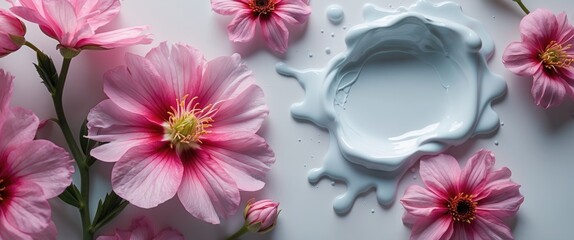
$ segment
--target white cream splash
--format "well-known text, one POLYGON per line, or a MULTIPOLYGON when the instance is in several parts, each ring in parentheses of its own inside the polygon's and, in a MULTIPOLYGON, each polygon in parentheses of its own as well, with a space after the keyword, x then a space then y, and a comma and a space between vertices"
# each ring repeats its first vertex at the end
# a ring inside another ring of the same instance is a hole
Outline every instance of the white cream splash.
POLYGON ((291 112, 295 118, 306 119, 330 131, 330 146, 321 168, 310 170, 309 181, 314 184, 324 177, 346 182, 348 191, 334 200, 334 210, 338 213, 349 212, 358 194, 376 188, 378 202, 384 205, 392 203, 396 192, 397 181, 420 156, 440 153, 451 146, 461 144, 473 136, 496 130, 499 125, 497 114, 491 109, 491 101, 505 93, 506 85, 503 79, 489 71, 486 61, 492 55, 494 48, 493 42, 479 22, 464 15, 458 5, 449 2, 436 5, 423 0, 412 6, 395 10, 382 9, 367 4, 364 9, 365 22, 352 27, 345 36, 347 50, 333 57, 325 68, 297 70, 280 63, 276 66, 278 73, 297 79, 306 91, 305 101, 293 105, 291 112))

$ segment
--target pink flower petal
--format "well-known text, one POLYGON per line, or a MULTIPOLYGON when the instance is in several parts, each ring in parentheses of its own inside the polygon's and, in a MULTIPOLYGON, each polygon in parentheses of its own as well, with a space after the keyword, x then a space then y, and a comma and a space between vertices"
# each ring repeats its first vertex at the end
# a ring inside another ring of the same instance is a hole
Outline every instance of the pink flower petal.
POLYGON ((49 227, 49 223, 51 220, 51 211, 50 206, 44 195, 41 187, 31 182, 20 181, 9 186, 10 200, 3 204, 2 211, 7 224, 24 233, 32 234, 40 232, 49 227))
POLYGON ((244 9, 246 8, 249 0, 211 0, 211 6, 213 10, 214 11, 219 14, 228 15, 234 14, 238 12, 239 10, 244 9))
POLYGON ((183 235, 179 232, 175 230, 170 228, 166 228, 157 234, 154 238, 154 240, 184 240, 184 239, 183 235))
MULTIPOLYGON (((166 42, 162 42, 158 47, 154 48, 145 56, 155 67, 162 79, 166 81, 168 86, 176 90, 175 95, 176 96, 181 99, 188 94, 196 94, 199 90, 199 86, 202 81, 198 81, 198 79, 202 79, 202 76, 206 62, 202 53, 196 49, 187 45, 179 44, 174 44, 170 51, 170 49, 166 42)), ((189 96, 190 98, 195 96, 189 96)))
POLYGON ((511 233, 509 228, 499 219, 489 214, 484 214, 482 215, 478 215, 476 219, 472 223, 472 235, 473 239, 491 239, 510 240, 514 239, 511 233))
POLYGON ((462 171, 460 178, 460 188, 459 190, 467 194, 471 194, 476 192, 482 189, 486 183, 485 181, 487 174, 491 171, 494 165, 495 161, 494 154, 490 151, 483 149, 473 155, 468 161, 466 165, 462 171))
POLYGON ((285 53, 287 49, 288 45, 289 32, 282 20, 279 16, 273 14, 267 19, 260 19, 260 23, 263 36, 267 44, 272 50, 281 54, 285 53))
POLYGON ((558 29, 558 23, 553 13, 546 9, 537 9, 526 16, 521 20, 520 25, 520 30, 522 37, 523 41, 527 39, 534 44, 535 47, 540 50, 543 50, 549 42, 553 40, 557 40, 555 35, 558 29))
POLYGON ((547 108, 559 105, 563 100, 566 95, 574 95, 572 87, 565 83, 562 79, 551 76, 544 73, 539 74, 541 75, 534 76, 534 79, 532 87, 531 92, 537 105, 547 108))
POLYGON ((234 181, 218 163, 208 155, 202 152, 199 152, 192 156, 188 156, 185 160, 186 164, 182 182, 178 192, 178 197, 187 211, 197 218, 204 221, 215 224, 220 223, 220 219, 228 216, 236 212, 238 208, 240 199, 239 190, 234 181))
POLYGON ((150 144, 134 148, 128 151, 114 166, 112 173, 112 186, 114 191, 120 196, 136 206, 143 208, 152 208, 172 198, 177 191, 181 182, 183 171, 183 167, 179 158, 168 148, 163 150, 158 146, 150 144))
MULTIPOLYGON (((563 43, 563 46, 574 42, 574 28, 570 23, 568 20, 567 15, 563 12, 559 14, 556 17, 558 24, 558 29, 557 31, 560 35, 558 39, 555 40, 558 42, 563 43)), ((574 51, 574 50, 570 49, 568 50, 573 51, 574 51)))
POLYGON ((214 104, 220 101, 234 98, 250 86, 255 84, 255 80, 252 73, 242 61, 240 56, 238 54, 234 54, 230 57, 220 57, 209 61, 206 65, 202 83, 200 91, 197 95, 203 105, 214 104))
POLYGON ((75 6, 75 11, 79 18, 84 18, 90 16, 87 20, 87 24, 88 23, 92 29, 97 29, 109 23, 119 14, 121 6, 119 0, 77 0, 75 6))
POLYGON ((543 71, 543 67, 541 62, 538 58, 536 51, 530 48, 527 44, 520 42, 513 42, 508 45, 504 51, 502 59, 505 67, 514 73, 523 76, 531 76, 535 75, 538 71, 543 71))
POLYGON ((228 31, 228 36, 231 41, 236 42, 247 42, 254 38, 253 37, 255 32, 256 22, 257 19, 253 17, 253 13, 249 10, 240 10, 227 27, 228 31))
POLYGON ((32 236, 17 229, 11 224, 9 224, 3 215, 0 215, 0 239, 8 239, 29 240, 35 240, 32 236))
POLYGON ((72 180, 71 176, 74 171, 73 161, 65 150, 46 140, 36 140, 20 144, 18 147, 11 151, 5 163, 9 165, 13 175, 22 181, 32 182, 38 185, 42 188, 45 198, 49 199, 57 196, 65 190, 70 184, 72 180))
POLYGON ((135 45, 140 44, 148 44, 152 42, 152 40, 149 35, 142 33, 149 28, 146 26, 138 26, 136 27, 124 28, 106 32, 97 33, 92 35, 87 38, 81 40, 76 43, 76 48, 93 47, 106 49, 110 49, 135 45))
POLYGON ((78 25, 77 17, 74 10, 74 6, 67 0, 50 0, 48 1, 43 1, 44 10, 48 18, 47 18, 49 25, 56 34, 61 44, 65 46, 72 46, 78 40, 74 37, 74 33, 79 30, 78 25))
POLYGON ((90 111, 87 118, 88 120, 88 138, 103 142, 107 142, 117 140, 123 141, 127 140, 146 139, 158 141, 163 139, 164 128, 159 125, 149 121, 150 120, 142 115, 132 113, 123 109, 107 98, 101 102, 90 111))
POLYGON ((450 196, 454 196, 458 191, 458 185, 460 173, 460 167, 456 159, 449 155, 443 154, 425 158, 420 161, 420 172, 421 178, 428 189, 442 199, 447 200, 450 196))
POLYGON ((168 108, 176 101, 176 96, 173 89, 168 88, 167 83, 160 77, 152 64, 146 59, 142 57, 130 54, 126 54, 127 67, 119 67, 107 72, 104 76, 104 91, 109 98, 116 104, 125 110, 146 116, 149 120, 160 123, 167 119, 167 113, 172 109, 168 108))
POLYGON ((412 240, 426 240, 430 239, 441 240, 446 240, 450 239, 451 235, 453 234, 452 219, 449 214, 444 216, 436 218, 428 217, 430 218, 423 218, 413 226, 412 232, 410 238, 412 240))
POLYGON ((282 19, 289 24, 295 25, 296 24, 302 24, 307 21, 308 17, 311 13, 311 7, 306 3, 300 0, 295 0, 291 1, 282 1, 280 5, 279 3, 275 12, 274 13, 276 14, 282 19))
POLYGON ((445 204, 444 206, 445 201, 438 196, 424 188, 417 185, 412 185, 407 188, 403 197, 400 201, 401 203, 408 213, 416 216, 427 217, 431 216, 431 214, 439 212, 443 212, 445 215, 448 211, 445 204))
POLYGON ((104 162, 116 162, 121 159, 121 158, 126 152, 135 147, 140 146, 147 143, 147 141, 138 139, 136 140, 127 140, 123 141, 119 140, 113 141, 99 146, 93 149, 90 153, 93 157, 104 162))
POLYGON ((276 160, 273 152, 263 138, 253 133, 245 132, 240 133, 214 134, 210 134, 210 138, 205 141, 204 150, 212 156, 213 160, 218 162, 219 166, 224 169, 229 176, 234 180, 240 190, 247 191, 253 191, 260 190, 264 185, 263 178, 266 172, 270 170, 270 165, 276 160))
POLYGON ((478 211, 485 211, 499 218, 506 218, 515 215, 523 201, 524 201, 524 197, 520 194, 519 190, 520 186, 516 184, 512 185, 509 184, 504 187, 499 188, 491 190, 490 195, 481 201, 479 206, 477 208, 478 211))
POLYGON ((13 93, 13 81, 14 77, 0 68, 0 115, 3 115, 3 111, 7 111, 9 103, 13 93))
POLYGON ((0 156, 7 150, 11 149, 23 143, 31 141, 35 138, 36 132, 39 125, 39 120, 35 114, 31 111, 20 108, 16 108, 10 111, 9 109, 6 113, 3 113, 4 121, 2 125, 0 125, 0 139, 10 139, 10 141, 0 141, 0 156))
POLYGON ((258 131, 262 123, 267 116, 269 111, 264 98, 262 89, 255 85, 251 85, 234 98, 223 102, 219 105, 217 113, 216 120, 210 129, 211 133, 218 133, 233 132, 239 130, 254 133, 258 131))

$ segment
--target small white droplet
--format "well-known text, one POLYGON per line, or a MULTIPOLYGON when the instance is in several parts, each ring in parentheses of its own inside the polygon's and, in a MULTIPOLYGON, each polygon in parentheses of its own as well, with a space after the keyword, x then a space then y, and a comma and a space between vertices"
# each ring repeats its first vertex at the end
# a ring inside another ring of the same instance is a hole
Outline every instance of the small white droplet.
POLYGON ((302 139, 298 139, 298 142, 302 142, 302 139))
POLYGON ((326 49, 325 47, 325 52, 327 55, 331 54, 331 49, 327 47, 326 49))
POLYGON ((494 143, 497 147, 499 144, 499 143, 496 139, 496 141, 494 141, 494 143))
POLYGON ((322 29, 319 31, 323 34, 324 33, 324 29, 322 29))
POLYGON ((371 209, 371 213, 375 213, 375 210, 373 209, 371 209))
POLYGON ((331 186, 335 186, 335 181, 331 181, 331 186))
POLYGON ((335 33, 331 33, 331 37, 335 37, 335 33))
POLYGON ((310 53, 308 54, 309 58, 312 58, 314 56, 312 55, 314 54, 310 53))

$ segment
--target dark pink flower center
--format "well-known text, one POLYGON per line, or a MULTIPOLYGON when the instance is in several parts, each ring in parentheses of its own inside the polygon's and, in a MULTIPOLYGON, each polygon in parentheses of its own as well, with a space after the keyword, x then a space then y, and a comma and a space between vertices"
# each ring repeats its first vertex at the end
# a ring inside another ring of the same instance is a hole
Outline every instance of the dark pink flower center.
POLYGON ((0 202, 4 200, 6 197, 6 192, 5 194, 6 187, 5 180, 1 178, 0 179, 0 202))
POLYGON ((476 218, 476 212, 477 202, 473 201, 473 197, 474 196, 462 193, 461 193, 449 199, 447 205, 450 214, 455 221, 469 223, 476 218))
POLYGON ((203 108, 198 108, 199 103, 194 103, 197 97, 187 100, 188 94, 182 98, 176 100, 177 106, 175 107, 171 107, 171 111, 168 112, 169 118, 164 125, 166 140, 170 140, 170 146, 179 150, 182 150, 198 148, 201 143, 200 137, 209 132, 208 129, 213 121, 212 117, 216 111, 215 107, 210 104, 203 108))
POLYGON ((567 67, 571 64, 573 60, 573 56, 569 55, 566 50, 570 49, 572 47, 571 43, 565 46, 559 44, 555 41, 551 41, 546 47, 544 51, 538 54, 540 59, 544 64, 545 68, 555 70, 558 68, 567 67))
POLYGON ((254 15, 261 16, 265 16, 274 11, 275 9, 276 1, 274 0, 251 0, 248 4, 254 14, 254 15))

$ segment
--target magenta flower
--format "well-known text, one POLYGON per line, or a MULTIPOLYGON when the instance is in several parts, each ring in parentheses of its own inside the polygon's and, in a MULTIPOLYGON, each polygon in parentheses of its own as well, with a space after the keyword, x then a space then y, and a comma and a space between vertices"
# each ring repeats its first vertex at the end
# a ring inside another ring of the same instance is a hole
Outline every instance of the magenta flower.
POLYGON ((265 185, 262 179, 275 159, 274 154, 264 139, 256 134, 268 112, 261 88, 257 86, 250 70, 242 63, 239 55, 235 54, 230 57, 222 57, 206 62, 202 54, 189 46, 177 44, 170 49, 165 42, 153 49, 144 57, 128 54, 126 58, 127 65, 112 70, 105 75, 104 91, 110 99, 101 102, 88 115, 89 138, 108 143, 96 148, 91 152, 94 157, 106 162, 115 162, 112 173, 112 187, 117 194, 138 207, 151 208, 172 198, 176 193, 186 210, 199 219, 212 223, 219 223, 221 218, 234 213, 238 208, 240 200, 240 191, 257 191, 265 185))
POLYGON ((250 232, 254 232, 265 233, 271 231, 275 226, 279 213, 278 207, 280 203, 274 202, 271 200, 261 200, 254 203, 251 199, 245 208, 244 213, 245 223, 250 232))
POLYGON ((311 12, 311 9, 308 4, 308 0, 211 0, 212 9, 217 13, 225 15, 236 15, 228 26, 228 35, 230 40, 234 42, 248 42, 253 38, 258 21, 260 24, 264 39, 269 47, 274 51, 281 53, 285 53, 288 45, 289 32, 285 24, 302 24, 306 22, 311 12))
POLYGON ((150 227, 149 221, 145 218, 139 218, 141 219, 134 220, 129 230, 121 230, 117 229, 114 235, 106 236, 102 235, 102 236, 97 237, 97 240, 184 240, 183 235, 179 232, 170 228, 163 229, 163 230, 156 234, 152 227, 150 227))
POLYGON ((507 168, 493 170, 495 159, 493 154, 487 150, 481 150, 470 158, 465 167, 461 170, 457 161, 452 156, 443 154, 427 158, 420 161, 420 174, 426 188, 415 185, 408 187, 401 201, 406 211, 402 222, 412 226, 412 233, 410 239, 513 239, 510 230, 502 220, 515 215, 524 199, 519 190, 520 185, 510 181, 511 171, 507 168))
POLYGON ((13 52, 18 50, 25 42, 24 36, 26 32, 26 28, 24 24, 17 18, 9 12, 3 9, 0 9, 0 57, 3 57, 13 52))
POLYGON ((556 16, 548 10, 542 9, 538 9, 523 18, 520 24, 521 42, 514 42, 507 46, 503 55, 503 63, 508 69, 516 74, 523 76, 533 76, 534 79, 531 91, 537 105, 547 108, 560 104, 566 96, 574 99, 574 67, 570 65, 574 59, 574 49, 571 48, 574 41, 574 28, 568 21, 566 14, 562 13, 556 16))
POLYGON ((19 108, 9 109, 8 104, 12 94, 12 85, 13 77, 0 69, 0 216, 0 239, 56 239, 56 229, 51 219, 51 209, 47 199, 55 197, 62 193, 71 182, 71 176, 74 171, 73 162, 65 150, 46 140, 34 140, 39 121, 37 117, 30 111, 19 108))
POLYGON ((19 16, 31 22, 39 24, 42 31, 50 37, 59 41, 58 47, 61 51, 64 57, 72 57, 76 55, 83 49, 109 49, 134 45, 139 44, 146 44, 152 42, 148 35, 142 33, 148 27, 143 26, 119 29, 105 32, 95 32, 101 27, 107 24, 118 15, 120 8, 120 0, 8 0, 13 6, 10 10, 19 16))

